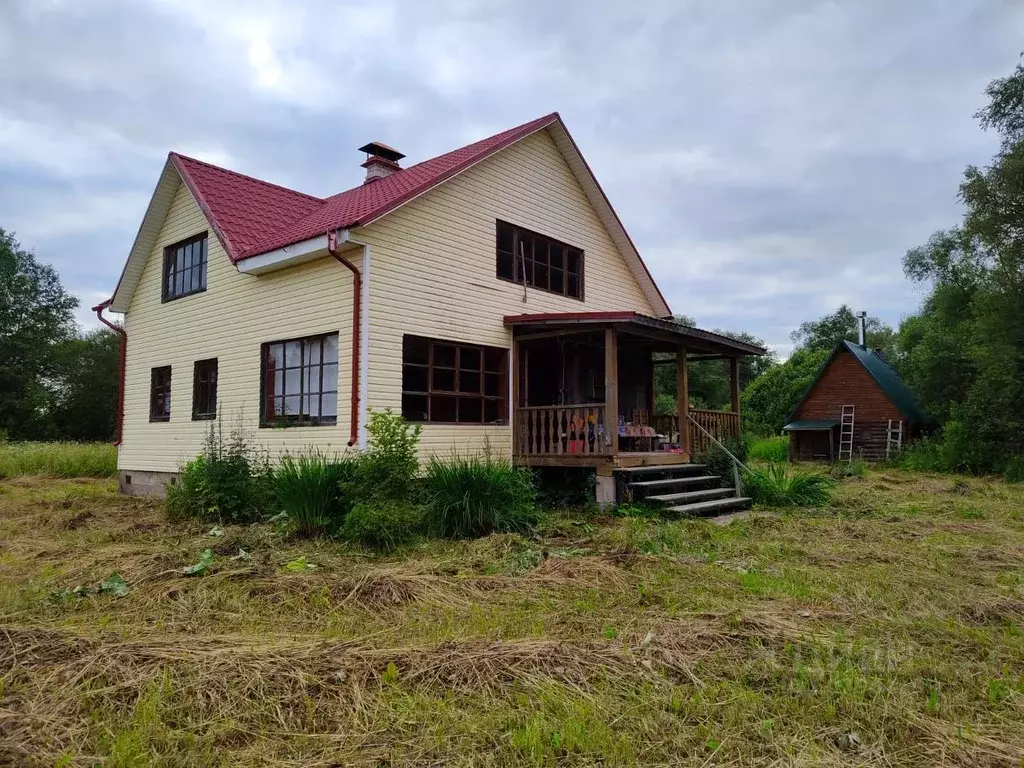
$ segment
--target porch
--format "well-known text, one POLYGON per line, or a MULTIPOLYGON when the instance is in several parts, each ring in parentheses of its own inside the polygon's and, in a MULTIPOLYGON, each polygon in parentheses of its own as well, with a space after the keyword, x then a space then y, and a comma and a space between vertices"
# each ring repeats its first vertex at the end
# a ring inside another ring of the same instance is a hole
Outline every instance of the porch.
POLYGON ((616 469, 685 464, 711 447, 711 436, 720 441, 740 435, 739 366, 742 356, 765 354, 762 348, 713 333, 630 312, 516 315, 504 318, 513 331, 512 368, 512 415, 514 460, 519 464, 531 466, 595 466, 603 476, 616 469), (725 359, 730 369, 731 410, 718 411, 689 408, 688 365, 694 360, 725 359), (654 371, 657 365, 669 365, 675 370, 677 408, 674 414, 655 415, 654 371))

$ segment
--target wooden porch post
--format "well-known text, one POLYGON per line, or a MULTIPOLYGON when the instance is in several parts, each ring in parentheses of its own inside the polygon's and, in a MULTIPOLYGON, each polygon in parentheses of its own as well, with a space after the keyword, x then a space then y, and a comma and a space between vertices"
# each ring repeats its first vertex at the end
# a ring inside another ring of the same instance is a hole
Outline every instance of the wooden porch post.
POLYGON ((518 410, 520 406, 520 342, 515 339, 513 331, 511 358, 511 376, 510 387, 511 401, 509 405, 509 422, 512 427, 513 439, 513 455, 523 452, 520 443, 519 425, 517 420, 518 410))
POLYGON ((605 426, 610 438, 611 453, 616 456, 619 452, 618 413, 618 347, 617 328, 610 327, 605 330, 605 405, 606 409, 605 426))
POLYGON ((739 364, 740 360, 737 356, 730 358, 730 370, 731 400, 732 410, 738 416, 740 412, 740 398, 739 375, 739 364))
POLYGON ((680 447, 687 456, 691 456, 691 448, 689 422, 688 371, 686 355, 687 351, 685 346, 680 345, 677 349, 676 354, 677 382, 677 413, 680 447))

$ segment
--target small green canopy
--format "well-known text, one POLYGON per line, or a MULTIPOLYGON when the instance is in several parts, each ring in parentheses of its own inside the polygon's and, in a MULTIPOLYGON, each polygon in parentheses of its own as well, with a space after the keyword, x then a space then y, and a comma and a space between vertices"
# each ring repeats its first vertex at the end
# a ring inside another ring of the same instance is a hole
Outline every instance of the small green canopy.
POLYGON ((783 427, 783 431, 827 431, 839 425, 840 422, 836 420, 797 420, 789 423, 783 427))

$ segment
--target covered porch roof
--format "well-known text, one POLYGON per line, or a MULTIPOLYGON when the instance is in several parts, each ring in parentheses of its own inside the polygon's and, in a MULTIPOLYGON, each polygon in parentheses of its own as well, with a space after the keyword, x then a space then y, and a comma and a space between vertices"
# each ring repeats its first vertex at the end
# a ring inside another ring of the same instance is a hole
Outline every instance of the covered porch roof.
POLYGON ((698 352, 713 357, 740 357, 750 355, 766 355, 767 349, 719 334, 631 311, 547 313, 510 315, 504 317, 505 324, 511 327, 519 338, 532 332, 575 333, 611 327, 648 339, 654 348, 663 347, 665 351, 673 351, 682 345, 692 352, 698 352))

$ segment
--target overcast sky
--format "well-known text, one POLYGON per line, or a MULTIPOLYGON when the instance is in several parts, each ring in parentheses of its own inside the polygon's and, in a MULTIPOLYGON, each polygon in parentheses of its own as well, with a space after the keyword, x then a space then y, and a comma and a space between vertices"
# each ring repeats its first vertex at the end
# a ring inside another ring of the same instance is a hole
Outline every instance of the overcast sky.
POLYGON ((1010 73, 1024 44, 1024 2, 1017 0, 669 0, 643 2, 472 0, 391 2, 164 0, 0 0, 0 225, 58 269, 64 285, 81 299, 80 320, 88 321, 88 307, 111 294, 165 159, 172 149, 323 197, 356 185, 363 177, 357 148, 370 139, 388 142, 415 162, 558 109, 676 312, 694 316, 701 326, 751 331, 786 355, 792 328, 845 302, 895 323, 916 308, 921 292, 901 277, 903 252, 960 218, 956 189, 966 164, 988 162, 997 143, 973 119, 989 80, 1010 73))

